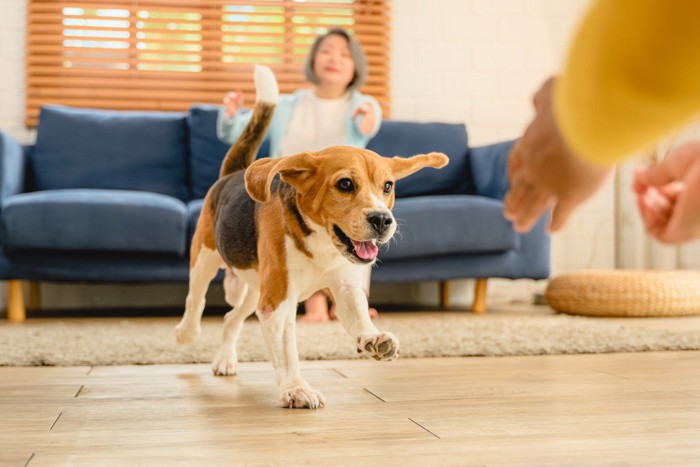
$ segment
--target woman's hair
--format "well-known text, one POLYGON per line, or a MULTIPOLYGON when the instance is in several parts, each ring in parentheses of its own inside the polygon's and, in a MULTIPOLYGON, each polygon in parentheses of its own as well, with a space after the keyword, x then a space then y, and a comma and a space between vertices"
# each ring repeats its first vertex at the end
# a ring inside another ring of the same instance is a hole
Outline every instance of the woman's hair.
POLYGON ((357 89, 365 83, 367 74, 367 63, 365 54, 359 42, 350 34, 342 28, 333 28, 316 38, 307 56, 304 70, 306 78, 314 84, 318 84, 318 80, 314 73, 314 62, 315 56, 323 40, 331 35, 337 35, 346 39, 354 62, 354 73, 353 78, 347 86, 347 90, 352 90, 357 89))

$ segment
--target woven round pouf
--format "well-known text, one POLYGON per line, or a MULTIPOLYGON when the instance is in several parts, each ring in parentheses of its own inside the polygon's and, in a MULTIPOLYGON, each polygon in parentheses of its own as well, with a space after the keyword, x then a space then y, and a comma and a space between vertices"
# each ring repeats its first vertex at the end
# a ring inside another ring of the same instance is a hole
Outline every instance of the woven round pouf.
POLYGON ((590 316, 645 317, 678 316, 700 314, 700 272, 672 270, 668 271, 654 270, 588 270, 580 272, 563 274, 554 278, 549 282, 546 292, 546 297, 549 305, 556 310, 564 313, 590 316))

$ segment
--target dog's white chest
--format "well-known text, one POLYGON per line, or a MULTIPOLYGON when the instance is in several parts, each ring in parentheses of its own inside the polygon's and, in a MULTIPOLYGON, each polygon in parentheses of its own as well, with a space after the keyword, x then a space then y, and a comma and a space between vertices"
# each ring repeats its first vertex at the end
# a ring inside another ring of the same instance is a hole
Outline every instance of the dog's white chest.
POLYGON ((305 238, 306 247, 313 257, 309 258, 306 254, 298 249, 290 238, 286 238, 287 263, 290 285, 299 292, 300 297, 306 297, 321 289, 328 287, 331 282, 336 281, 341 277, 351 279, 356 275, 361 279, 361 267, 350 263, 338 250, 330 237, 320 226, 313 225, 314 233, 305 238))

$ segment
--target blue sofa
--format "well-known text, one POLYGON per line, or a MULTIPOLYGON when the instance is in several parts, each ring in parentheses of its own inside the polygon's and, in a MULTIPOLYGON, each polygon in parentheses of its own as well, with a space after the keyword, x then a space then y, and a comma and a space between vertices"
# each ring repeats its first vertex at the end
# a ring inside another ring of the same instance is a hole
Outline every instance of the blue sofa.
MULTIPOLYGON (((132 283, 188 281, 189 246, 205 193, 215 179, 227 148, 215 135, 216 107, 195 106, 185 113, 125 112, 45 106, 41 112, 35 145, 22 146, 0 132, 0 280, 8 281, 8 318, 21 321, 25 315, 22 281, 132 283)), ((542 279, 548 277, 550 243, 542 220, 528 235, 518 235, 502 215, 502 199, 507 189, 506 160, 512 141, 470 149, 464 124, 398 122, 387 120, 368 147, 384 156, 407 155, 438 150, 450 156, 450 164, 442 170, 425 169, 397 183, 395 213, 400 229, 395 241, 380 252, 380 261, 372 275, 373 282, 446 281, 459 278, 477 278, 476 312, 484 308, 485 280, 490 277, 542 279)), ((265 142, 258 156, 265 156, 268 147, 265 142)))

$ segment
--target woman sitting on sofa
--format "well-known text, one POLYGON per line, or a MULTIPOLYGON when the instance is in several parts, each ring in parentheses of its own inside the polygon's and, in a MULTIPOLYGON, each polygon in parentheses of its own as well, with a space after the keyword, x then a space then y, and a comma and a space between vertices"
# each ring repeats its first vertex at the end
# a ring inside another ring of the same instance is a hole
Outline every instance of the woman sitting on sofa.
MULTIPOLYGON (((270 157, 275 158, 307 151, 317 151, 330 146, 344 145, 364 148, 379 129, 382 117, 381 108, 374 98, 356 91, 366 80, 367 68, 365 55, 359 43, 346 30, 334 28, 317 37, 308 54, 305 66, 305 75, 312 86, 287 95, 281 95, 269 130, 270 146, 270 157)), ((227 93, 217 121, 217 136, 230 145, 238 139, 253 113, 241 112, 244 102, 244 94, 239 91, 227 93)), ((316 322, 327 321, 333 314, 323 293, 318 292, 304 302, 306 313, 302 320, 316 322)), ((365 279, 365 291, 369 296, 370 267, 367 267, 365 279)), ((377 311, 370 307, 369 313, 373 318, 377 311)))

